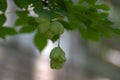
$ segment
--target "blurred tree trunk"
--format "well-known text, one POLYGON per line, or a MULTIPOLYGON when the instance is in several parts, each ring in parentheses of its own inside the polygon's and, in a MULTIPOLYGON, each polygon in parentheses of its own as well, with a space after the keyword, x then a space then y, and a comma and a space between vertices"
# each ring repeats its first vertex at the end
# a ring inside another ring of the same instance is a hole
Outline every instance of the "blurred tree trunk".
MULTIPOLYGON (((33 72, 34 66, 33 64, 35 55, 34 57, 34 50, 29 43, 30 41, 30 39, 32 35, 31 34, 26 36, 30 36, 28 37, 24 36, 22 37, 19 35, 17 35, 12 37, 8 37, 6 41, 1 41, 0 44, 0 80, 33 80, 33 72)), ((7 8, 7 12, 11 11, 12 12, 14 13, 7 13, 6 16, 7 16, 7 20, 5 24, 7 26, 14 26, 14 23, 17 18, 16 14, 13 12, 15 12, 17 8, 13 1, 14 0, 7 0, 8 5, 7 8)))
POLYGON ((81 38, 78 31, 74 31, 70 32, 65 32, 62 37, 61 40, 61 47, 63 48, 67 55, 65 56, 67 56, 67 60, 66 64, 63 69, 62 69, 59 71, 57 71, 57 79, 55 80, 85 80, 85 77, 83 77, 84 75, 83 69, 85 61, 85 57, 84 54, 86 53, 87 49, 86 44, 87 46, 87 42, 86 42, 83 40, 81 38))
POLYGON ((107 0, 110 1, 112 5, 117 7, 120 8, 120 0, 107 0))
POLYGON ((31 55, 18 51, 20 50, 16 50, 12 48, 11 48, 6 44, 1 43, 0 46, 0 80, 33 80, 33 73, 32 75, 33 71, 34 65, 33 66, 34 59, 33 55, 31 55))

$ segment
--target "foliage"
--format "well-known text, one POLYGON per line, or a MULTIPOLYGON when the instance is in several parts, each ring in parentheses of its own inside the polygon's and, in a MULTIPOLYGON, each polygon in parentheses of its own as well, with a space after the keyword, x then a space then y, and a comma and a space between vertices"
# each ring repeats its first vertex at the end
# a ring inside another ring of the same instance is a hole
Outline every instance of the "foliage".
MULTIPOLYGON (((4 23, 6 19, 5 14, 6 6, 7 8, 6 1, 4 0, 0 0, 0 11, 4 12, 2 13, 4 14, 0 14, 0 38, 5 38, 7 34, 8 35, 12 35, 20 33, 27 33, 36 32, 34 39, 34 43, 40 52, 41 51, 44 49, 47 44, 47 40, 49 39, 53 41, 54 42, 59 39, 60 39, 60 35, 62 35, 64 31, 64 29, 69 30, 75 30, 75 29, 79 30, 80 34, 84 39, 89 40, 94 40, 96 41, 103 37, 110 37, 112 33, 120 34, 120 29, 115 28, 110 25, 114 24, 109 20, 108 13, 108 11, 111 9, 105 4, 96 4, 97 0, 79 0, 77 1, 79 2, 75 3, 71 0, 35 0, 37 1, 31 0, 14 0, 14 1, 18 7, 22 9, 24 8, 26 10, 22 10, 16 11, 16 15, 17 14, 19 18, 16 21, 15 26, 21 26, 20 30, 18 31, 15 30, 15 27, 10 28, 3 26, 4 23), (31 7, 34 7, 34 10, 32 10, 36 13, 37 17, 29 15, 30 10, 27 9, 31 7)), ((51 61, 51 68, 57 69, 62 67, 64 63, 66 60, 64 52, 64 51, 59 47, 54 48, 51 52, 50 57, 51 61), (56 56, 55 58, 53 57, 56 56)))

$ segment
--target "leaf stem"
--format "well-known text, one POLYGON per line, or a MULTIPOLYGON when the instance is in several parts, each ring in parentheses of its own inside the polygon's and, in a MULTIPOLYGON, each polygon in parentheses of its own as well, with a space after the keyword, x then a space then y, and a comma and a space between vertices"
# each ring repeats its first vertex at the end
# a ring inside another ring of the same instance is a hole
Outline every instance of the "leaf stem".
POLYGON ((60 37, 58 40, 58 47, 60 47, 60 37))

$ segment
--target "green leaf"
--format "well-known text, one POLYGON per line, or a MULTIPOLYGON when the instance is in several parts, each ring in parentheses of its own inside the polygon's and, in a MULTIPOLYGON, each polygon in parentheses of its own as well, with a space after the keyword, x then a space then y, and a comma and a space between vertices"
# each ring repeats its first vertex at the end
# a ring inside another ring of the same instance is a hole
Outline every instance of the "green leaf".
POLYGON ((29 4, 29 0, 14 0, 15 3, 18 7, 23 8, 27 8, 30 3, 29 4))
POLYGON ((69 11, 73 5, 73 1, 71 0, 54 0, 54 1, 58 6, 61 10, 65 11, 69 11))
POLYGON ((20 17, 16 20, 15 25, 17 26, 22 25, 28 23, 28 21, 33 20, 34 20, 33 17, 28 16, 28 12, 24 11, 26 12, 21 11, 17 11, 16 14, 20 17))
POLYGON ((101 22, 102 25, 106 27, 106 28, 111 27, 112 24, 113 26, 113 22, 106 18, 104 18, 101 22))
POLYGON ((100 39, 100 35, 99 32, 95 31, 97 30, 88 29, 83 26, 79 27, 79 30, 81 35, 84 39, 89 40, 98 41, 100 39))
POLYGON ((17 26, 21 25, 28 24, 36 26, 38 25, 38 22, 37 22, 35 17, 31 16, 28 16, 28 12, 26 11, 18 11, 16 12, 19 17, 16 21, 15 25, 17 26))
POLYGON ((95 29, 97 33, 98 31, 101 35, 102 36, 107 37, 111 37, 111 31, 109 30, 110 29, 103 26, 97 26, 100 28, 95 27, 94 29, 95 29))
POLYGON ((5 15, 4 14, 0 14, 0 27, 5 23, 6 19, 5 15))
POLYGON ((68 22, 70 26, 70 28, 71 30, 76 29, 79 25, 80 21, 75 17, 78 15, 74 16, 71 15, 68 19, 69 21, 68 22))
POLYGON ((4 11, 4 13, 7 7, 7 5, 6 0, 0 0, 0 11, 4 11))
POLYGON ((61 21, 61 23, 64 27, 65 29, 69 30, 73 30, 73 29, 67 21, 59 20, 60 23, 61 21))
POLYGON ((40 17, 48 19, 53 19, 57 17, 58 17, 57 13, 54 13, 56 12, 52 9, 48 10, 44 9, 39 9, 39 11, 37 13, 40 17))
POLYGON ((52 69, 58 69, 62 68, 62 67, 64 64, 66 60, 65 53, 60 47, 56 47, 54 48, 53 48, 50 54, 50 60, 51 58, 50 65, 52 69))
POLYGON ((34 8, 35 6, 34 11, 37 13, 39 13, 39 9, 42 9, 43 7, 42 0, 38 0, 36 1, 32 0, 27 0, 30 2, 31 1, 31 2, 33 5, 34 8))
POLYGON ((98 1, 96 0, 79 0, 79 2, 80 4, 86 2, 92 5, 93 4, 94 4, 98 1))
POLYGON ((104 18, 108 17, 108 13, 103 12, 98 14, 100 16, 98 17, 104 18))
POLYGON ((58 40, 60 37, 60 35, 55 35, 51 40, 54 42, 58 40))
POLYGON ((20 33, 30 33, 36 30, 37 27, 35 26, 29 25, 25 25, 20 29, 20 33))
POLYGON ((17 34, 16 30, 14 28, 4 27, 0 27, 0 38, 5 38, 7 34, 8 35, 13 35, 17 34))
POLYGON ((106 10, 106 11, 110 10, 110 7, 109 6, 105 4, 100 4, 102 5, 97 5, 95 6, 99 9, 106 10))
POLYGON ((113 31, 113 33, 120 35, 120 29, 113 28, 109 28, 113 31))
POLYGON ((34 38, 34 43, 38 50, 41 51, 46 47, 47 43, 47 38, 43 35, 45 34, 38 33, 40 32, 37 32, 34 38))

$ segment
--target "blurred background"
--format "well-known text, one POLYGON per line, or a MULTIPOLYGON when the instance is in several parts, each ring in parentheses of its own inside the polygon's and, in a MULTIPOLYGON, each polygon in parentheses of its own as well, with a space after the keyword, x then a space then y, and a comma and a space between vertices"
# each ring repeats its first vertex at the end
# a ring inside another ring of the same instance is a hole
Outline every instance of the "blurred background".
MULTIPOLYGON (((21 34, 13 36, 7 36, 7 39, 5 40, 0 39, 0 80, 120 80, 120 36, 113 35, 112 38, 106 39, 105 38, 100 41, 101 42, 86 41, 81 38, 79 32, 77 31, 65 31, 65 32, 62 36, 61 41, 61 45, 62 49, 66 52, 67 60, 67 61, 63 68, 59 70, 54 70, 50 68, 49 63, 49 54, 51 50, 51 49, 55 47, 57 43, 54 43, 54 44, 50 41, 48 41, 48 44, 41 54, 35 47, 33 43, 33 39, 34 33, 28 34, 21 34)), ((100 3, 107 3, 111 8, 109 17, 114 23, 113 27, 114 26, 120 27, 120 0, 99 0, 100 3)), ((7 22, 3 25, 12 26, 13 26, 15 21, 17 18, 16 14, 12 13, 14 14, 6 14, 7 18, 7 22)), ((8 6, 7 10, 5 11, 15 11, 17 8, 13 1, 14 0, 7 0, 8 6)))

